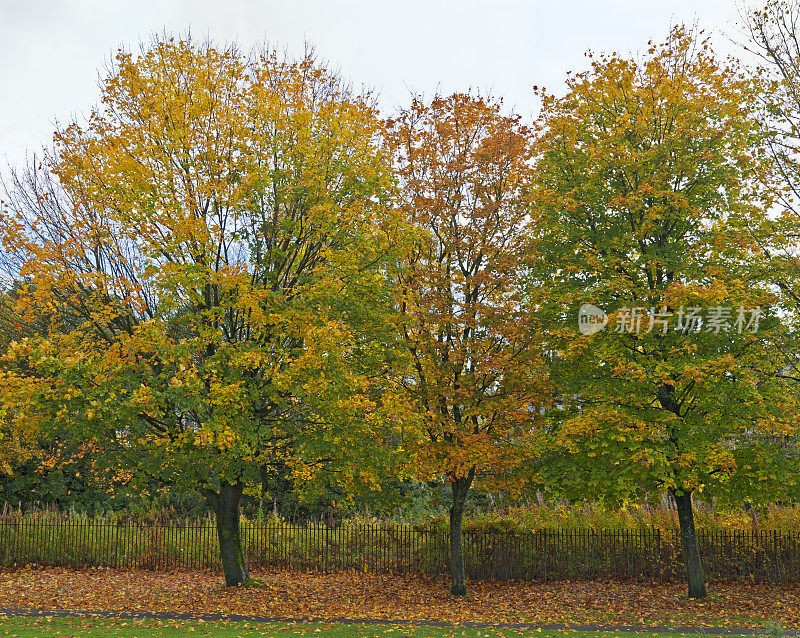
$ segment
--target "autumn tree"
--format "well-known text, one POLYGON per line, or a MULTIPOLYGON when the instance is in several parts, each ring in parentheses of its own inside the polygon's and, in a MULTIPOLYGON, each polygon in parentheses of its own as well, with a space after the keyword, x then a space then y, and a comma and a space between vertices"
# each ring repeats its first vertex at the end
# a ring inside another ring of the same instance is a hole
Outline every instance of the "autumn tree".
POLYGON ((380 446, 390 407, 380 371, 392 362, 394 327, 388 314, 387 267, 398 227, 385 203, 392 176, 380 144, 381 125, 368 94, 357 94, 309 53, 295 62, 267 49, 244 56, 235 48, 163 37, 136 55, 121 50, 102 84, 101 102, 85 123, 75 122, 56 132, 54 149, 10 197, 2 216, 2 241, 16 264, 23 291, 15 309, 30 320, 49 312, 79 318, 70 329, 12 342, 4 359, 10 368, 0 393, 18 421, 42 429, 53 423, 114 447, 135 473, 201 492, 215 512, 226 585, 238 585, 249 578, 239 533, 240 501, 244 488, 261 484, 263 467, 290 467, 293 480, 300 485, 333 468, 339 486, 370 485, 391 459, 380 446))
MULTIPOLYGON (((761 118, 768 133, 764 141, 777 176, 772 186, 777 201, 775 213, 769 221, 769 235, 775 240, 762 242, 761 262, 775 286, 795 309, 800 301, 800 132, 800 43, 796 37, 797 29, 800 24, 800 4, 794 0, 770 0, 765 4, 742 12, 744 39, 741 44, 748 53, 755 54, 755 63, 750 70, 755 82, 760 84, 759 100, 762 105, 761 118)), ((791 351, 786 366, 793 376, 800 377, 800 358, 797 351, 791 351)))
POLYGON ((525 193, 530 172, 530 133, 515 115, 503 115, 500 102, 467 94, 455 94, 426 102, 418 98, 389 123, 389 139, 400 183, 399 207, 414 227, 415 241, 401 264, 398 282, 398 305, 403 317, 401 333, 411 359, 411 371, 400 379, 415 414, 423 439, 411 452, 419 479, 445 478, 453 493, 450 514, 450 565, 453 595, 466 594, 462 534, 463 511, 471 488, 477 478, 488 478, 508 471, 523 458, 530 443, 543 383, 535 354, 531 314, 524 308, 520 294, 522 263, 527 250, 525 193))
POLYGON ((756 57, 756 64, 751 73, 762 80, 759 99, 764 106, 762 116, 770 134, 765 140, 766 146, 779 174, 776 191, 781 205, 795 219, 799 217, 798 198, 800 191, 800 164, 797 159, 800 146, 800 43, 795 35, 800 24, 800 4, 794 0, 770 0, 764 5, 744 12, 742 24, 745 37, 743 48, 756 57))
POLYGON ((787 436, 795 431, 796 397, 784 373, 789 345, 779 315, 780 303, 762 263, 765 222, 770 205, 769 178, 753 85, 735 62, 718 62, 708 42, 677 26, 663 44, 652 45, 641 60, 612 55, 590 55, 591 68, 569 77, 565 97, 544 96, 536 154, 538 187, 533 212, 542 259, 532 265, 531 286, 549 290, 548 312, 560 318, 549 327, 553 379, 561 388, 561 406, 551 416, 553 454, 541 469, 550 482, 575 497, 599 497, 620 503, 647 492, 668 491, 676 500, 689 597, 705 597, 706 590, 694 523, 692 497, 775 494, 793 481, 787 436), (576 311, 584 303, 594 304, 579 316, 596 316, 580 333, 576 311))
MULTIPOLYGON (((0 400, 0 475, 4 481, 13 480, 17 482, 25 479, 19 475, 34 469, 46 468, 51 458, 48 448, 57 434, 51 430, 42 437, 32 421, 22 417, 20 408, 12 393, 6 393, 0 400)), ((6 289, 0 292, 0 353, 5 353, 10 344, 26 338, 44 337, 54 331, 64 332, 63 321, 68 321, 72 327, 76 325, 73 318, 66 313, 43 312, 34 317, 25 314, 19 307, 25 291, 18 278, 20 265, 13 254, 0 251, 0 286, 6 289)), ((6 361, 0 360, 0 385, 25 387, 24 378, 37 376, 30 366, 22 366, 23 375, 13 374, 16 365, 8 366, 6 361)), ((19 175, 13 171, 10 181, 0 184, 7 191, 15 182, 19 185, 19 175)))
MULTIPOLYGON (((0 400, 0 479, 7 478, 27 462, 33 462, 39 449, 37 444, 35 428, 14 417, 15 405, 0 400)), ((9 344, 36 327, 24 325, 15 309, 18 292, 13 285, 4 291, 0 287, 0 352, 5 352, 9 344)), ((0 384, 4 383, 5 371, 0 362, 0 384)))

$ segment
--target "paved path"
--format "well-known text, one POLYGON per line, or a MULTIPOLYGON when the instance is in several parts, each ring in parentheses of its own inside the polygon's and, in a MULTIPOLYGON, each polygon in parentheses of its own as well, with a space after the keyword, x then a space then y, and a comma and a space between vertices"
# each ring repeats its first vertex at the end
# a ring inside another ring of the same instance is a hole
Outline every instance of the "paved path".
MULTIPOLYGON (((741 628, 658 626, 626 626, 545 624, 527 623, 442 622, 438 621, 398 621, 378 619, 332 618, 308 617, 304 618, 254 616, 237 614, 149 612, 57 610, 50 610, 15 608, 0 609, 0 617, 73 617, 168 620, 200 620, 210 622, 222 620, 248 622, 338 623, 356 625, 390 625, 405 626, 456 627, 562 630, 593 632, 638 632, 661 633, 688 633, 714 635, 766 635, 766 631, 741 628)), ((786 630, 785 635, 800 638, 800 630, 786 630)))

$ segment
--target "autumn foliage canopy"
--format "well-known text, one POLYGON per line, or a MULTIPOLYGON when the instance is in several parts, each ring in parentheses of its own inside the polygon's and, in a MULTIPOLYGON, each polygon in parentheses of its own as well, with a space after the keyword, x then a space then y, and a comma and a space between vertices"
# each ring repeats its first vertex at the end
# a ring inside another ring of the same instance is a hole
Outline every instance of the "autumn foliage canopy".
POLYGON ((620 503, 670 492, 677 501, 691 596, 706 595, 692 518, 692 495, 736 502, 745 495, 762 499, 795 497, 797 405, 794 277, 790 258, 798 234, 790 215, 776 223, 773 208, 789 198, 769 145, 776 140, 761 99, 771 85, 734 61, 721 62, 699 35, 678 27, 639 58, 591 54, 589 69, 569 77, 564 97, 538 92, 543 110, 528 123, 495 98, 470 92, 415 98, 386 119, 369 91, 356 91, 310 52, 295 61, 266 47, 249 53, 185 39, 157 38, 136 55, 122 50, 102 83, 99 106, 87 118, 56 130, 53 147, 7 182, 0 216, 1 266, 8 284, 0 300, 0 469, 7 473, 36 452, 36 441, 67 433, 128 478, 195 490, 215 512, 227 584, 241 584, 249 578, 239 539, 239 500, 277 476, 299 495, 326 489, 344 503, 355 494, 410 480, 440 482, 449 489, 452 593, 465 594, 461 531, 464 506, 475 488, 499 490, 511 500, 540 492, 620 503), (763 311, 759 331, 671 330, 654 319, 726 305, 763 311), (612 322, 633 306, 648 311, 636 329, 580 334, 575 312, 586 301, 603 308, 612 322))

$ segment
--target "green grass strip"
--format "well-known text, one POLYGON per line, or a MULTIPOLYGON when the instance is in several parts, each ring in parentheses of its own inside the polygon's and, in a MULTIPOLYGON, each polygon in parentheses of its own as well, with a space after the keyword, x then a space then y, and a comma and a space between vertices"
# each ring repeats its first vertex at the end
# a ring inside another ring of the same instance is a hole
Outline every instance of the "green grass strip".
POLYGON ((19 617, 0 619, 0 636, 14 638, 104 638, 108 636, 123 638, 201 638, 290 638, 304 636, 308 638, 647 638, 658 637, 708 638, 709 633, 697 633, 607 632, 560 631, 535 629, 432 627, 385 625, 367 625, 311 623, 264 623, 225 621, 205 622, 201 620, 171 620, 88 618, 35 618, 19 617))

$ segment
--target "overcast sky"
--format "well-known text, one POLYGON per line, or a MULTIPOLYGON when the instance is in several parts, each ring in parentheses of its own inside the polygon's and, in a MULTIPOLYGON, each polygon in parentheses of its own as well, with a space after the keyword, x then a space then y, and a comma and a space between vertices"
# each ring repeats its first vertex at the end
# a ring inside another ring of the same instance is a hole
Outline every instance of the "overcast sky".
POLYGON ((490 90, 525 115, 534 113, 537 107, 530 88, 536 84, 560 93, 566 71, 585 67, 584 50, 634 52, 643 49, 649 39, 663 40, 672 22, 696 22, 719 42, 719 50, 733 51, 722 34, 733 34, 738 13, 735 0, 415 0, 407 1, 351 0, 0 0, 0 165, 20 163, 27 153, 48 144, 56 123, 87 114, 98 99, 97 75, 117 47, 135 48, 155 32, 206 34, 219 41, 235 40, 245 48, 264 40, 294 52, 302 51, 304 40, 313 43, 321 54, 357 84, 368 84, 380 92, 382 105, 387 111, 407 101, 411 91, 449 91, 473 87, 490 90))

